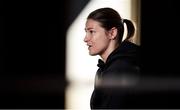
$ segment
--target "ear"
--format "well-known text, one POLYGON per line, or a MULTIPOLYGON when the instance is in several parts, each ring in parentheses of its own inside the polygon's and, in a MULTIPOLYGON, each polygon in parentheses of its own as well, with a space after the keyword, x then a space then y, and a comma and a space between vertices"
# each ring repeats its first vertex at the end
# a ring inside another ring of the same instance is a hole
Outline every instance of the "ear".
POLYGON ((116 27, 111 28, 108 32, 109 36, 109 39, 113 39, 112 40, 116 39, 118 31, 116 27))

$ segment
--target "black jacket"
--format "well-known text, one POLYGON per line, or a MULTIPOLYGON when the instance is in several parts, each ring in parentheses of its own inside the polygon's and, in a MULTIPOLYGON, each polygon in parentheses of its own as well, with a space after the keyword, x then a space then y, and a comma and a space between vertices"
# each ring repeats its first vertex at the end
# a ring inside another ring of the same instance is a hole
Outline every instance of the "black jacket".
POLYGON ((120 46, 111 53, 108 57, 106 63, 99 59, 98 65, 99 69, 97 71, 95 81, 95 85, 93 93, 92 93, 90 105, 91 105, 91 109, 100 109, 98 108, 105 109, 132 108, 128 106, 133 104, 134 103, 130 104, 132 100, 128 97, 130 97, 135 93, 130 89, 135 87, 138 80, 140 71, 139 46, 127 41, 123 41, 120 46))

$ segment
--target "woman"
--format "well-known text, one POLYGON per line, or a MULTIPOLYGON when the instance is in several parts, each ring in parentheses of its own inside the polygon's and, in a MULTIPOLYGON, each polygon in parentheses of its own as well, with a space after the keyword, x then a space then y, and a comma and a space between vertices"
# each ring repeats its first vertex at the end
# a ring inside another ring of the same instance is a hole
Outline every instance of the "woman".
POLYGON ((127 100, 129 95, 130 97, 131 92, 126 91, 122 90, 135 86, 137 82, 139 71, 139 55, 138 57, 139 46, 129 41, 130 38, 133 37, 135 30, 133 23, 129 20, 121 18, 118 12, 111 8, 100 8, 90 13, 87 19, 85 28, 86 34, 84 40, 87 44, 90 55, 98 55, 103 59, 99 59, 98 65, 99 69, 97 71, 95 81, 95 85, 93 93, 91 97, 91 109, 96 109, 100 108, 104 109, 109 108, 128 108, 127 100), (124 26, 125 22, 127 27, 127 35, 126 39, 122 41, 124 33, 124 26))

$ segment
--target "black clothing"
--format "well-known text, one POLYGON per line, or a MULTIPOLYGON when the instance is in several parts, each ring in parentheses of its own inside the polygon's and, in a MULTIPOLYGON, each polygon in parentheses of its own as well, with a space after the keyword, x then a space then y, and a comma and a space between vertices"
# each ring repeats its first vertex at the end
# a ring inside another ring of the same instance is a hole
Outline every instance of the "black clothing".
POLYGON ((97 109, 102 108, 100 109, 105 109, 110 108, 108 109, 121 108, 129 108, 127 102, 129 99, 126 97, 131 97, 131 95, 135 93, 128 89, 131 88, 135 87, 135 86, 138 81, 139 73, 140 73, 139 52, 139 46, 127 41, 125 41, 121 43, 119 47, 112 52, 108 57, 105 64, 102 60, 99 59, 98 64, 99 69, 97 71, 95 81, 95 85, 94 90, 91 97, 91 109, 97 109))

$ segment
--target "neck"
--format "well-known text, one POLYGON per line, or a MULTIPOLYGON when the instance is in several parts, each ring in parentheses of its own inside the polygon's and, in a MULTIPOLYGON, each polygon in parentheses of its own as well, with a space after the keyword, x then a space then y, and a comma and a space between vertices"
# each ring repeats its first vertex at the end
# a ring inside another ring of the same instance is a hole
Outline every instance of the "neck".
POLYGON ((105 63, 106 63, 108 57, 119 45, 116 43, 112 41, 113 42, 110 42, 108 47, 100 56, 105 63))

